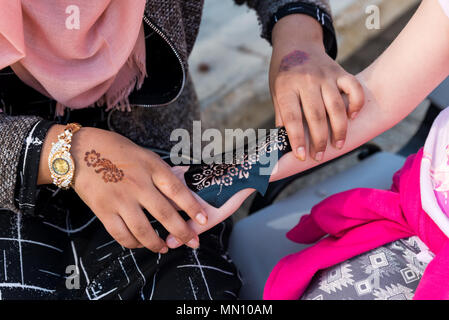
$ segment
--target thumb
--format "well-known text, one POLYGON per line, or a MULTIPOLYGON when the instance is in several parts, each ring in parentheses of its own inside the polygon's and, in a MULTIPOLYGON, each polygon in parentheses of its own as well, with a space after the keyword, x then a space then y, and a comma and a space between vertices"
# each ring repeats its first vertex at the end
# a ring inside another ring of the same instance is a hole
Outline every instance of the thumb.
POLYGON ((365 98, 363 89, 357 78, 349 74, 347 74, 337 79, 337 86, 343 93, 347 95, 347 97, 342 96, 345 100, 345 104, 349 100, 349 105, 347 113, 349 118, 354 119, 362 108, 363 107, 365 98))

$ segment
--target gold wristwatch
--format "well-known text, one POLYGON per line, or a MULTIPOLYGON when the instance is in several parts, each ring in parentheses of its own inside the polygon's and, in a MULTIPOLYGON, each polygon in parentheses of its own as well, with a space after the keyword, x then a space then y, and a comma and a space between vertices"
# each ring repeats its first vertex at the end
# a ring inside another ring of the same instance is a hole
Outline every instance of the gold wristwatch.
POLYGON ((52 146, 48 160, 49 168, 53 182, 57 186, 62 189, 69 189, 73 185, 73 181, 75 169, 75 163, 70 153, 71 147, 72 137, 77 131, 81 129, 81 125, 77 123, 70 123, 65 127, 64 132, 58 135, 58 141, 52 144, 52 146))

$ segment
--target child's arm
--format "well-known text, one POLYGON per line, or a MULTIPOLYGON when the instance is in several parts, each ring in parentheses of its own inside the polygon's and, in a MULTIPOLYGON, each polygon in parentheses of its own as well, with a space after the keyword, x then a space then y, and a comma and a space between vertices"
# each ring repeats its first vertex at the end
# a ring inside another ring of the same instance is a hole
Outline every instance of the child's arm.
MULTIPOLYGON (((392 127, 405 117, 440 83, 449 75, 449 19, 442 10, 437 0, 424 0, 415 15, 390 47, 370 66, 357 76, 363 85, 365 92, 365 105, 362 109, 359 116, 349 124, 346 144, 342 150, 337 150, 329 144, 324 161, 330 160, 346 153, 354 149, 392 127)), ((221 207, 217 209, 200 200, 208 214, 208 224, 204 226, 188 221, 193 229, 199 233, 206 231, 232 214, 253 191, 253 189, 245 189, 237 193, 221 207)), ((276 181, 313 167, 320 163, 310 159, 300 163, 291 152, 280 159, 269 181, 276 181)), ((181 176, 185 169, 178 167, 174 169, 181 176)))
MULTIPOLYGON (((365 90, 365 105, 356 119, 349 124, 347 142, 342 150, 337 150, 331 147, 326 154, 325 161, 333 159, 354 149, 392 127, 404 118, 439 84, 449 75, 449 19, 442 10, 437 0, 424 0, 415 15, 393 43, 375 62, 357 76, 365 90)), ((287 154, 277 163, 280 169, 272 175, 271 181, 275 181, 308 169, 318 164, 312 160, 301 163, 294 161, 292 154, 287 154)))

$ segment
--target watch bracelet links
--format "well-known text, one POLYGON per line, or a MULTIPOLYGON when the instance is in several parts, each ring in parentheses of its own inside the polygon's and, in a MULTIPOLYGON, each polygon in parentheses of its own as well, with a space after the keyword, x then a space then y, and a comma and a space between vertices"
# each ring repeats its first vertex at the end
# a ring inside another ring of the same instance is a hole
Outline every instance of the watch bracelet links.
POLYGON ((49 168, 52 180, 55 185, 62 189, 69 189, 74 183, 75 164, 70 152, 71 148, 72 136, 81 129, 81 125, 77 123, 71 123, 67 125, 62 133, 58 135, 58 141, 53 143, 48 159, 49 168))

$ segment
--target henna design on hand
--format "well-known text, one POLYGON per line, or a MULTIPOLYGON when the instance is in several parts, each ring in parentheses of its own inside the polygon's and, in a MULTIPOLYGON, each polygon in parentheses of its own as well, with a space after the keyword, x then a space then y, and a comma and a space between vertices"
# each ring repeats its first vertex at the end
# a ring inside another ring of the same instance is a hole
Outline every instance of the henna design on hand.
POLYGON ((295 50, 284 57, 281 62, 279 70, 282 72, 284 71, 288 71, 293 67, 305 64, 309 59, 309 56, 305 51, 295 50))
MULTIPOLYGON (((226 163, 198 164, 190 165, 188 170, 184 174, 185 181, 187 186, 204 200, 214 207, 219 208, 236 193, 241 190, 247 188, 254 188, 263 196, 266 192, 271 174, 266 171, 262 175, 261 168, 272 170, 275 164, 282 156, 292 151, 285 127, 283 127, 273 131, 263 139, 251 145, 242 153, 237 153, 237 149, 233 151, 233 159, 232 163, 226 163), (271 160, 277 161, 274 163, 271 160)), ((226 158, 225 154, 222 154, 222 161, 226 158)))
POLYGON ((84 160, 88 167, 98 168, 94 170, 97 173, 102 173, 103 175, 102 177, 105 182, 111 182, 116 183, 122 180, 124 176, 124 172, 115 165, 109 160, 101 157, 100 153, 97 153, 93 148, 91 152, 86 152, 84 160))

